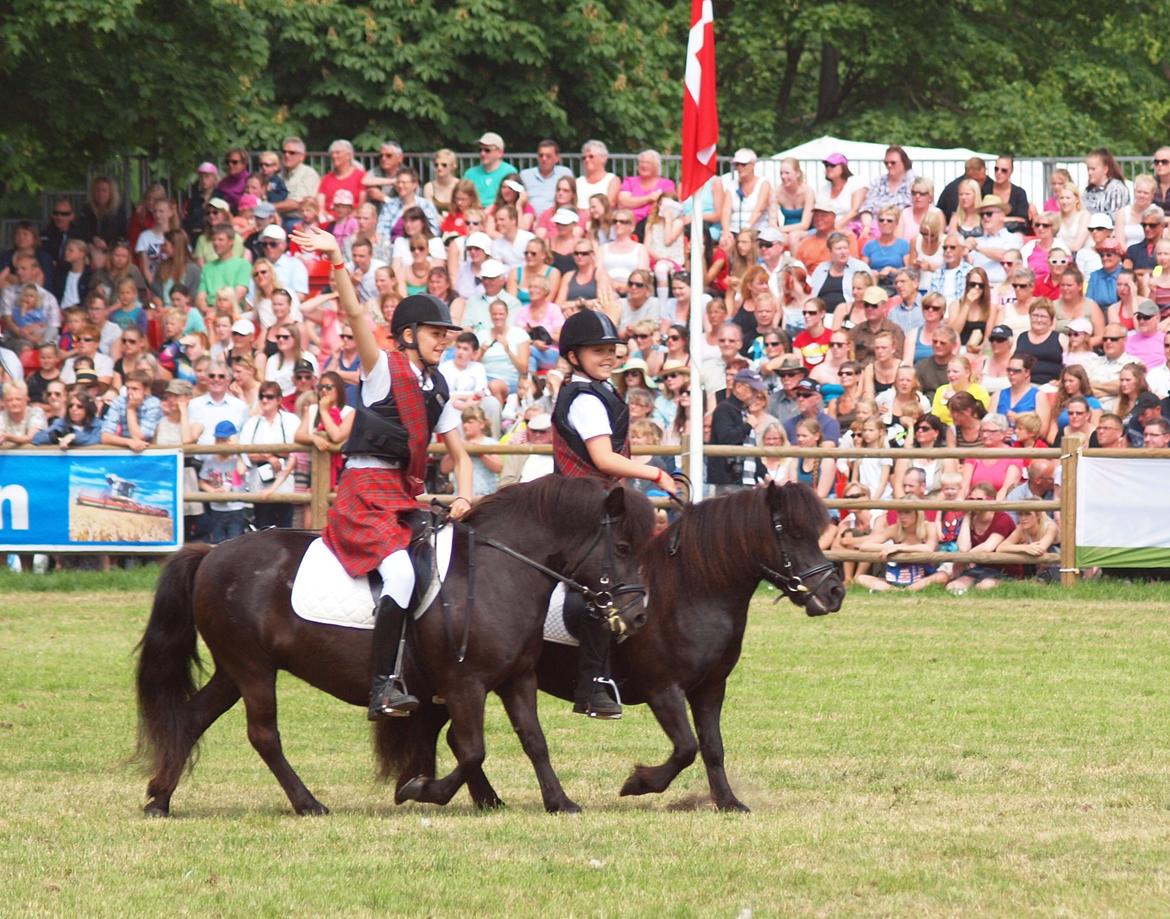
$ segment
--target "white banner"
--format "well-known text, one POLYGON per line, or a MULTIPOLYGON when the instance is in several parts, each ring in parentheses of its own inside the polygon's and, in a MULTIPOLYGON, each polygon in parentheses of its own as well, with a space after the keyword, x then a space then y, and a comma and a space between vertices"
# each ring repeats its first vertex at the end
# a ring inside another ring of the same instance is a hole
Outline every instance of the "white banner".
POLYGON ((1077 466, 1076 538, 1078 566, 1151 567, 1170 566, 1170 459, 1080 457, 1077 466))

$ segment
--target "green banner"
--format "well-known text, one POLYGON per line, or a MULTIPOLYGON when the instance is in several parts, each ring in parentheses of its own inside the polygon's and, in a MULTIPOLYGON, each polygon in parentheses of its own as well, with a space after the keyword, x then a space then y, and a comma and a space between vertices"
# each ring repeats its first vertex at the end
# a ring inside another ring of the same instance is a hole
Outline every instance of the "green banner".
POLYGON ((1170 567, 1170 548, 1158 547, 1133 548, 1123 547, 1078 546, 1076 553, 1076 563, 1079 568, 1094 567, 1125 568, 1153 568, 1170 567))

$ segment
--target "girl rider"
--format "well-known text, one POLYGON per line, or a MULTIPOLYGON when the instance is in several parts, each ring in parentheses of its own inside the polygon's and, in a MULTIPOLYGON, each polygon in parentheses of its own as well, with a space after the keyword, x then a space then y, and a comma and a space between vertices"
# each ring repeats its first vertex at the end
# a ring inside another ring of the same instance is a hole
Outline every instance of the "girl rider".
POLYGON ((427 294, 412 295, 398 302, 390 328, 400 350, 388 353, 377 348, 369 315, 361 307, 335 238, 319 228, 302 225, 291 237, 302 250, 319 252, 331 263, 331 281, 351 326, 360 359, 359 401, 350 435, 343 449, 347 462, 322 537, 350 576, 362 576, 377 568, 383 581, 373 632, 373 675, 368 718, 403 717, 418 709, 418 698, 408 694, 401 672, 408 622, 407 612, 414 586, 413 566, 406 550, 410 540, 410 527, 399 515, 418 509, 415 497, 423 491, 427 446, 434 431, 442 437, 453 463, 458 492, 450 511, 457 520, 469 510, 473 469, 462 439, 460 414, 449 400, 446 381, 436 370, 452 331, 458 330, 445 303, 427 294))
MULTIPOLYGON (((560 351, 573 370, 570 380, 561 387, 553 414, 554 430, 553 448, 555 472, 568 476, 597 476, 608 479, 637 478, 652 481, 672 495, 678 493, 675 481, 661 468, 633 462, 629 457, 629 415, 627 407, 608 380, 616 364, 616 344, 621 340, 612 321, 604 312, 583 310, 567 318, 561 330, 560 351)), ((607 669, 612 634, 605 621, 585 614, 583 598, 577 593, 566 593, 566 613, 575 604, 580 615, 578 675, 573 712, 603 719, 621 718, 621 705, 605 687, 613 685, 607 669)))

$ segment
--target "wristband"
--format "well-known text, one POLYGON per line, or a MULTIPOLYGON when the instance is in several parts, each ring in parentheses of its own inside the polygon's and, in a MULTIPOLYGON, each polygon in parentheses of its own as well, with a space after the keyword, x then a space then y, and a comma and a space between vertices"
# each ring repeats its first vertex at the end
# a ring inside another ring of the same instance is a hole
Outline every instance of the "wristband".
POLYGON ((346 266, 344 262, 339 263, 331 263, 331 268, 335 271, 340 270, 344 270, 346 266))

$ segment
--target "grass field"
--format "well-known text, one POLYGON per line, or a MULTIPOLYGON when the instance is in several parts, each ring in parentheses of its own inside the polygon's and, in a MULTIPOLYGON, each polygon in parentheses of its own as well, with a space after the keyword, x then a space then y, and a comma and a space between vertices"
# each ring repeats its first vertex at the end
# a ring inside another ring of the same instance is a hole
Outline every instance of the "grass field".
POLYGON ((661 798, 620 799, 615 795, 633 762, 664 759, 667 744, 646 709, 630 709, 619 724, 586 723, 557 700, 542 698, 542 714, 561 779, 586 812, 573 818, 544 815, 532 772, 494 699, 489 705, 488 772, 509 808, 488 815, 473 811, 464 793, 447 809, 392 805, 390 791, 374 782, 365 715, 286 677, 281 682, 283 740, 289 758, 332 816, 296 819, 277 783, 247 743, 240 707, 210 730, 197 769, 176 791, 171 821, 145 820, 140 811, 146 779, 123 761, 133 746, 132 653, 149 603, 148 574, 122 573, 119 592, 13 592, 14 579, 0 578, 0 916, 464 916, 469 915, 572 916, 968 915, 1147 915, 1170 910, 1170 741, 1167 737, 1170 624, 1157 588, 1091 585, 1071 594, 1029 586, 992 597, 850 595, 842 612, 817 621, 758 596, 742 660, 730 686, 725 725, 731 781, 752 815, 718 815, 702 806, 706 781, 694 766, 661 798))

